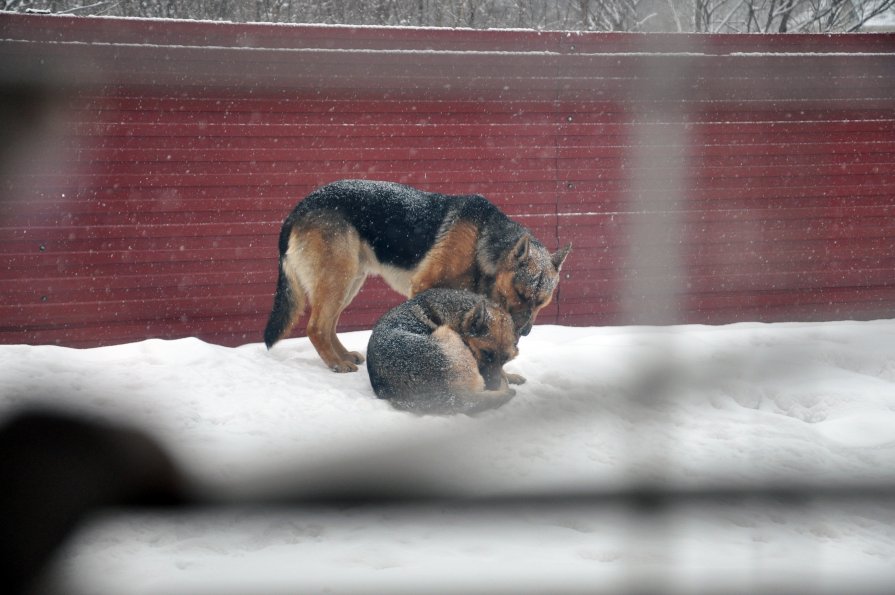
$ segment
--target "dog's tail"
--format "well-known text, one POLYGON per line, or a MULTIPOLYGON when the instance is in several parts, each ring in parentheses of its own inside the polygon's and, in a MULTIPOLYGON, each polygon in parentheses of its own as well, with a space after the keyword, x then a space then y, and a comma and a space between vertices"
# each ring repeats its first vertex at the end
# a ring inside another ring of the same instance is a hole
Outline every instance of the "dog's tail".
POLYGON ((286 336, 303 313, 305 308, 306 298, 304 289, 286 273, 288 254, 281 254, 279 261, 279 267, 277 284, 273 302, 273 306, 264 333, 264 340, 268 350, 277 342, 286 336))

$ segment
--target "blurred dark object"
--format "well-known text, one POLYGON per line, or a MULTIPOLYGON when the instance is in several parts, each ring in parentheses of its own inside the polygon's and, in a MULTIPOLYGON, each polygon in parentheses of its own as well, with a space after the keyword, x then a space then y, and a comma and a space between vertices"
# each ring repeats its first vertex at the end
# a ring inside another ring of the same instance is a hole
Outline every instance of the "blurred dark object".
POLYGON ((183 501, 182 479, 179 472, 170 458, 156 442, 144 433, 56 412, 30 411, 16 414, 0 428, 0 502, 0 582, 4 593, 28 593, 44 567, 57 549, 88 514, 104 507, 125 505, 152 506, 170 505, 183 501))
POLYGON ((45 118, 50 91, 35 85, 22 85, 16 87, 4 86, 0 95, 0 176, 11 175, 14 171, 12 166, 17 162, 17 157, 36 129, 45 118))

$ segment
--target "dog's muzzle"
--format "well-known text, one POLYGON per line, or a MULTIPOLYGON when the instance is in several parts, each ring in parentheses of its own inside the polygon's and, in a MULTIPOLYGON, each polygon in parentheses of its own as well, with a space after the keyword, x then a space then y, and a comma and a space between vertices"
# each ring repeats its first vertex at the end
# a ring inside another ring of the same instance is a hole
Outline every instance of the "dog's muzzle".
POLYGON ((525 323, 520 327, 516 327, 519 328, 518 332, 520 336, 527 336, 532 329, 532 319, 529 317, 525 323))
POLYGON ((532 328, 533 318, 530 311, 523 310, 511 313, 513 324, 517 337, 521 336, 525 336, 529 334, 532 328))
POLYGON ((488 390, 497 390, 501 388, 503 379, 502 366, 489 365, 491 366, 480 367, 479 371, 485 381, 485 388, 488 390))

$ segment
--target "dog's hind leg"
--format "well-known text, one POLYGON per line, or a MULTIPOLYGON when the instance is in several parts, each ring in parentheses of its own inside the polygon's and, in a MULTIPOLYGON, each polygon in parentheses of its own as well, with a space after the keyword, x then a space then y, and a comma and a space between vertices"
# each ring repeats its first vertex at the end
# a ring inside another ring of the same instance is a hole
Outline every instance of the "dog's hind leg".
POLYGON ((308 291, 311 311, 307 328, 308 337, 328 367, 337 372, 352 372, 357 370, 357 365, 363 362, 363 357, 360 353, 348 351, 338 339, 336 332, 339 316, 355 296, 366 276, 360 261, 360 240, 354 230, 330 221, 327 227, 307 229, 302 235, 299 248, 305 253, 316 257, 304 259, 301 274, 308 291))
POLYGON ((327 366, 336 372, 352 372, 357 370, 357 365, 363 361, 363 356, 356 352, 349 352, 338 339, 336 331, 338 320, 343 309, 341 296, 347 296, 349 288, 344 280, 333 277, 324 277, 317 286, 311 300, 311 313, 307 327, 307 333, 312 343, 327 366))
MULTIPOLYGON (((353 301, 363 284, 366 278, 366 274, 361 270, 355 277, 349 286, 345 298, 342 303, 342 307, 336 315, 334 320, 338 321, 342 311, 353 301)), ((357 365, 362 363, 366 360, 361 353, 354 351, 348 351, 340 341, 334 327, 332 331, 331 340, 334 347, 343 359, 350 361, 357 365)))
POLYGON ((447 360, 446 372, 450 378, 448 392, 451 396, 449 407, 450 413, 461 413, 469 415, 501 406, 515 396, 516 391, 508 386, 506 380, 502 378, 499 387, 494 390, 487 390, 485 380, 479 371, 476 359, 458 333, 446 326, 440 326, 432 333, 431 338, 436 342, 447 360))

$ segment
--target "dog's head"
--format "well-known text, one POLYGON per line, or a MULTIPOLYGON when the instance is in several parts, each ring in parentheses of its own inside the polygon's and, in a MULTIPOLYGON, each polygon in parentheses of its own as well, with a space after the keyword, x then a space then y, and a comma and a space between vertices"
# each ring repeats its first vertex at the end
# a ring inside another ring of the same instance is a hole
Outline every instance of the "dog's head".
POLYGON ((477 361, 479 371, 485 381, 487 390, 496 390, 501 386, 503 365, 518 355, 517 343, 518 337, 513 321, 507 312, 484 299, 463 315, 461 326, 463 340, 477 361))
POLYGON ((516 331, 520 335, 527 335, 530 331, 538 312, 550 303, 560 278, 559 274, 563 263, 571 249, 571 243, 552 253, 526 233, 519 240, 502 262, 495 280, 492 298, 507 310, 511 315, 516 331))

